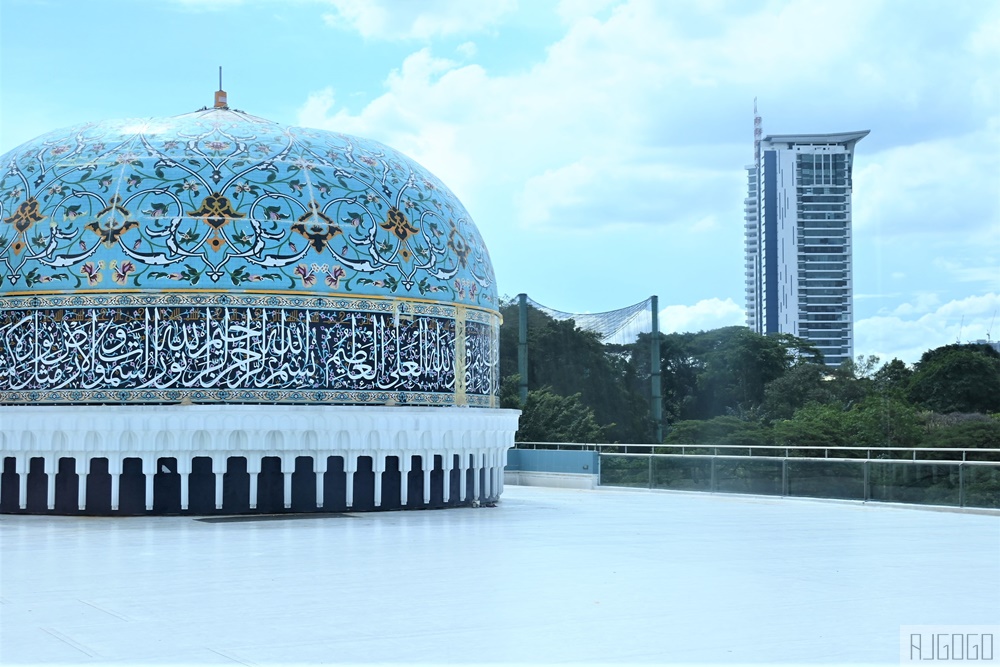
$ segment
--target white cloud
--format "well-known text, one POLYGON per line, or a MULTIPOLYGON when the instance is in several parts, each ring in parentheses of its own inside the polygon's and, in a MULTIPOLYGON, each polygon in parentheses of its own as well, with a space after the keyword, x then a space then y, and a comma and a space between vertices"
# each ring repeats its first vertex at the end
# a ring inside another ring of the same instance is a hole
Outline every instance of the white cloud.
POLYGON ((324 15, 324 20, 333 27, 352 29, 367 39, 392 41, 402 39, 423 39, 482 31, 516 8, 516 0, 491 0, 487 3, 465 0, 424 0, 417 2, 410 0, 331 0, 334 12, 324 15))
POLYGON ((915 314, 922 314, 930 312, 940 304, 940 298, 936 293, 928 292, 915 293, 915 303, 905 303, 901 304, 894 309, 892 313, 893 316, 902 317, 911 316, 915 314))
POLYGON ((469 59, 475 56, 477 52, 477 48, 474 42, 468 41, 470 42, 465 42, 456 47, 456 52, 464 58, 469 59))
POLYGON ((981 264, 984 260, 987 264, 977 266, 972 264, 972 257, 967 261, 961 261, 961 258, 936 258, 933 264, 947 272, 955 280, 962 282, 981 283, 985 285, 987 289, 993 289, 1000 290, 1000 225, 993 230, 993 248, 999 253, 993 256, 987 255, 976 258, 981 264))
POLYGON ((743 181, 740 172, 683 166, 665 155, 645 158, 629 154, 606 156, 587 156, 575 162, 527 178, 517 202, 519 223, 525 227, 544 226, 564 227, 571 220, 573 228, 582 232, 619 231, 625 228, 636 230, 646 226, 670 226, 682 230, 704 232, 714 228, 718 214, 690 206, 692 202, 709 202, 717 191, 732 191, 736 197, 743 181))
POLYGON ((855 323, 855 353, 860 354, 874 354, 887 361, 895 357, 909 363, 915 363, 925 351, 944 345, 959 342, 972 342, 989 338, 995 341, 1000 337, 1000 293, 991 293, 954 300, 928 311, 925 306, 932 301, 925 301, 924 305, 901 305, 890 315, 881 315, 860 320, 855 323), (922 312, 918 317, 906 317, 922 312))
POLYGON ((557 13, 565 23, 572 23, 581 18, 593 16, 614 4, 617 0, 559 0, 556 10, 557 13))
POLYGON ((693 305, 672 305, 660 310, 659 321, 661 332, 666 333, 694 332, 713 329, 728 326, 745 324, 745 315, 743 307, 738 305, 731 299, 722 300, 717 298, 712 298, 699 301, 693 305))
POLYGON ((1000 173, 1000 131, 992 123, 985 128, 967 135, 896 147, 874 154, 863 153, 859 159, 863 166, 854 173, 854 224, 857 229, 873 228, 884 237, 919 234, 953 237, 955 228, 963 228, 966 234, 981 234, 989 229, 995 234, 1000 228, 1000 185, 997 178, 1000 173), (983 195, 992 192, 992 197, 983 195))
MULTIPOLYGON (((975 91, 976 80, 995 78, 991 43, 973 35, 980 25, 974 9, 944 15, 916 5, 858 0, 830 5, 803 0, 755 5, 719 2, 686 4, 640 0, 563 3, 557 11, 566 31, 529 66, 498 74, 457 49, 454 61, 424 49, 412 53, 385 78, 383 93, 358 110, 336 105, 330 90, 314 93, 300 111, 299 123, 374 137, 414 157, 447 183, 465 203, 488 241, 501 283, 525 290, 545 281, 553 299, 585 311, 583 300, 613 302, 614 295, 649 289, 674 302, 729 305, 718 325, 743 323, 742 307, 725 296, 742 297, 742 223, 745 176, 740 167, 750 159, 750 100, 760 94, 767 132, 828 131, 871 128, 873 133, 860 144, 855 171, 855 285, 859 292, 878 294, 878 316, 908 322, 936 304, 917 302, 899 307, 899 296, 882 289, 883 272, 893 290, 933 292, 937 278, 979 279, 975 291, 996 290, 996 230, 1000 228, 996 176, 1000 171, 1000 119, 975 91), (968 38, 970 47, 963 51, 938 38, 940 30, 968 38), (580 285, 595 271, 602 275, 600 287, 581 291, 580 285), (704 281, 685 281, 694 263, 708 275, 704 281), (959 266, 934 266, 933 253, 944 253, 959 266), (850 26, 850 30, 821 30, 824 25, 850 26)), ((381 18, 371 13, 358 17, 373 32, 381 18)), ((968 291, 941 290, 938 298, 953 299, 968 291)))
MULTIPOLYGON (((747 135, 730 134, 737 117, 728 101, 735 95, 780 94, 793 85, 802 101, 828 95, 833 82, 840 94, 863 100, 866 107, 899 109, 913 77, 946 83, 951 73, 929 76, 906 57, 881 58, 885 45, 869 38, 883 29, 881 12, 896 13, 868 0, 829 5, 798 0, 754 11, 721 2, 693 6, 634 0, 616 3, 604 21, 591 15, 609 4, 562 5, 563 17, 571 21, 564 37, 549 47, 543 59, 526 71, 495 76, 483 68, 436 57, 427 49, 411 54, 385 81, 385 92, 361 110, 308 115, 308 124, 376 135, 415 157, 450 184, 455 177, 484 192, 502 190, 505 179, 516 189, 505 196, 519 205, 518 218, 528 224, 563 218, 585 226, 610 214, 627 221, 670 220, 682 207, 691 223, 713 216, 721 220, 739 212, 741 176, 736 168, 750 157, 747 144, 731 145, 729 152, 698 150, 747 135), (851 30, 823 31, 822 49, 816 46, 816 25, 851 25, 851 30), (461 154, 478 156, 468 172, 461 154), (760 40, 760 34, 782 35, 781 39, 760 40), (853 80, 868 71, 871 81, 853 80)), ((948 227, 956 218, 988 214, 976 192, 996 170, 997 153, 983 135, 969 134, 959 145, 945 140, 887 151, 858 169, 856 204, 857 223, 903 230, 915 225, 948 227), (938 197, 939 205, 927 206, 925 193, 938 197), (967 150, 975 149, 976 160, 963 161, 967 150)), ((412 27, 400 30, 409 35, 421 12, 443 17, 448 3, 395 5, 337 0, 341 20, 350 19, 361 33, 375 37, 392 20, 412 27)), ((459 2, 467 8, 448 21, 481 26, 498 18, 508 4, 459 2)), ((815 126, 802 129, 849 129, 815 126)))
POLYGON ((243 4, 245 0, 171 0, 183 8, 188 10, 199 11, 219 11, 233 8, 243 4))

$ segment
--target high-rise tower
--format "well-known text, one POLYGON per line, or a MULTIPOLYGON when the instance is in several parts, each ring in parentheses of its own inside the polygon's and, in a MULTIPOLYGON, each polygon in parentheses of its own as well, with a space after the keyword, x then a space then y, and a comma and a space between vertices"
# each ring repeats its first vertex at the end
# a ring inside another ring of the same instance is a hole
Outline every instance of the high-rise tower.
POLYGON ((748 326, 759 333, 789 333, 807 340, 823 353, 825 364, 835 366, 853 357, 853 309, 851 212, 853 156, 855 144, 870 132, 864 131, 829 134, 768 135, 755 144, 756 164, 748 167, 748 196, 745 202, 745 237, 746 317, 748 326))

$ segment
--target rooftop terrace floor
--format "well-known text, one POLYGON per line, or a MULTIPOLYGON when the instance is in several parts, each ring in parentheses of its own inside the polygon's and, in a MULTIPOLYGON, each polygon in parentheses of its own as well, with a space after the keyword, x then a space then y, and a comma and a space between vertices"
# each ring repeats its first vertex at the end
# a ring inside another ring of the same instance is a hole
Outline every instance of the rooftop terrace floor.
POLYGON ((899 664, 900 625, 1000 623, 1000 516, 852 503, 723 495, 615 490, 581 491, 508 486, 498 507, 207 522, 187 517, 95 518, 0 516, 0 664, 42 663, 277 664, 304 663, 508 664, 593 663, 630 664, 899 664))

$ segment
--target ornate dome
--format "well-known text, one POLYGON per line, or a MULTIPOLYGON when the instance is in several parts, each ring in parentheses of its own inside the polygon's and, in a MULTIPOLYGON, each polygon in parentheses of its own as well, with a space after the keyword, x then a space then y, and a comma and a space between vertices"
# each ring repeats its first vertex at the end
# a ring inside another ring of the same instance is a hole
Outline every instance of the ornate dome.
POLYGON ((313 129, 288 127, 223 107, 167 118, 91 123, 43 135, 0 157, 0 402, 282 402, 451 404, 494 405, 497 388, 497 297, 492 266, 482 238, 461 203, 438 179, 407 157, 375 141, 313 129))

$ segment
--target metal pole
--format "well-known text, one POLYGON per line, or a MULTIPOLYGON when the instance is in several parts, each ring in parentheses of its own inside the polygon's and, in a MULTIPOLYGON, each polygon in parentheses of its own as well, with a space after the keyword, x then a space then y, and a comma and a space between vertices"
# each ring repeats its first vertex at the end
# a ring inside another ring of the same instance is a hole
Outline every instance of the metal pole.
POLYGON ((965 507, 965 476, 964 471, 965 465, 964 462, 959 464, 958 468, 959 478, 959 507, 965 507))
POLYGON ((527 319, 528 315, 527 304, 527 297, 526 293, 520 293, 518 297, 519 310, 518 311, 518 363, 519 385, 519 399, 522 407, 526 405, 528 394, 528 357, 527 334, 528 328, 527 319))
POLYGON ((865 502, 871 500, 871 493, 870 488, 871 484, 870 465, 870 460, 866 460, 863 465, 863 475, 864 497, 865 502))
POLYGON ((662 416, 662 399, 660 345, 660 340, 658 316, 658 296, 654 294, 651 298, 652 330, 651 335, 651 416, 653 423, 653 441, 658 444, 663 442, 662 416))

